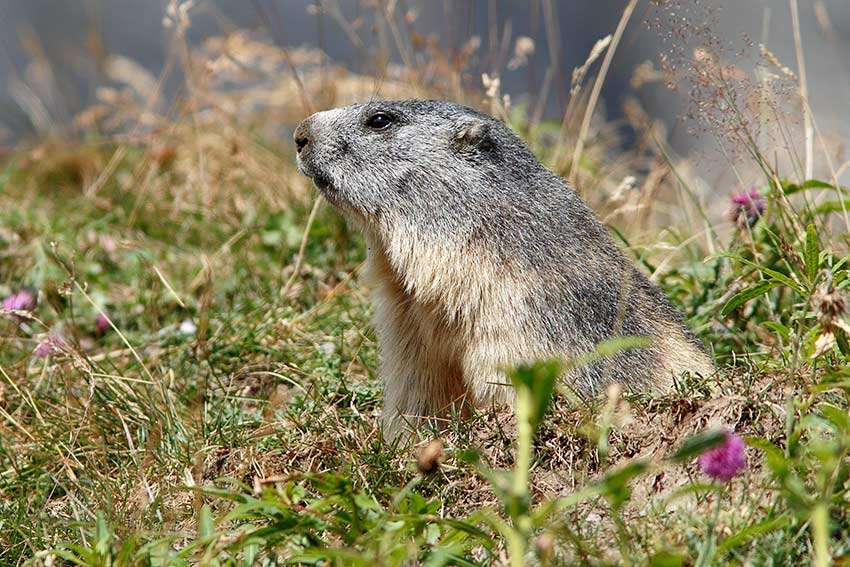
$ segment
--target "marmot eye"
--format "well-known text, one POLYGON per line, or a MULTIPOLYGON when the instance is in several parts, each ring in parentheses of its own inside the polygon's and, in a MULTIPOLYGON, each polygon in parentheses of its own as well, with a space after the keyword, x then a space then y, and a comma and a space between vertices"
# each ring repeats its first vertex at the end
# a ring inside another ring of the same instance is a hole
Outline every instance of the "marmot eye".
POLYGON ((385 129, 390 126, 394 122, 393 118, 389 115, 385 113, 380 112, 373 115, 366 120, 366 126, 374 130, 381 130, 385 129))

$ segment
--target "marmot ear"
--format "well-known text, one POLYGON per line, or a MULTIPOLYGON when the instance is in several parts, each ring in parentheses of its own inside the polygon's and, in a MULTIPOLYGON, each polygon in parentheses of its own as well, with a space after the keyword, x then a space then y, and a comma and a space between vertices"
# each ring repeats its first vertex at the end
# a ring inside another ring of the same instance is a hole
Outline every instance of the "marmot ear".
POLYGON ((477 120, 476 121, 464 124, 454 135, 454 141, 456 148, 460 151, 472 149, 477 149, 485 151, 493 146, 493 142, 490 125, 483 121, 477 120))

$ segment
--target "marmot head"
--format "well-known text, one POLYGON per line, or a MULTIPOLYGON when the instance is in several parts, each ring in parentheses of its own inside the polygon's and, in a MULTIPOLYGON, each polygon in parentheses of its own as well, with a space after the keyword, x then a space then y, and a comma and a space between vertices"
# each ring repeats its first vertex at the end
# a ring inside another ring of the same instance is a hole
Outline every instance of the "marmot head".
POLYGON ((457 223, 480 216, 475 209, 482 207, 504 206, 505 191, 498 190, 520 177, 527 180, 530 168, 540 167, 523 142, 498 120, 463 106, 442 101, 377 101, 319 112, 304 120, 294 133, 300 171, 313 179, 316 186, 336 206, 369 222, 384 218, 411 218, 448 223, 457 223))

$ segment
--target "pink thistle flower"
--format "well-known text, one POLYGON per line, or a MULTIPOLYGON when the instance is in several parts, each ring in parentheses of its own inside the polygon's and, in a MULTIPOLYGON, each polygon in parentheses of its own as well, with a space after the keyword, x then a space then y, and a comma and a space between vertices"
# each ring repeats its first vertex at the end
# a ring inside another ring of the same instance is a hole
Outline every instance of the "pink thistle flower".
POLYGON ((738 225, 743 227, 745 224, 751 226, 755 224, 764 213, 765 209, 765 201, 763 195, 755 188, 749 189, 751 190, 732 195, 731 202, 730 219, 738 225))
POLYGON ((726 482, 739 474, 746 466, 745 443, 742 438, 731 431, 726 431, 726 439, 723 443, 704 452, 698 459, 698 464, 706 475, 714 479, 726 482))
POLYGON ((105 334, 105 333, 110 327, 109 321, 105 315, 101 313, 96 318, 95 323, 95 327, 96 335, 100 337, 105 334))
POLYGON ((61 335, 55 334, 50 334, 48 335, 43 335, 40 343, 33 352, 33 356, 40 358, 45 358, 62 350, 62 348, 67 346, 67 343, 61 335))
POLYGON ((22 290, 4 299, 2 303, 3 309, 10 311, 32 311, 36 305, 36 300, 35 295, 31 292, 26 290, 22 290))

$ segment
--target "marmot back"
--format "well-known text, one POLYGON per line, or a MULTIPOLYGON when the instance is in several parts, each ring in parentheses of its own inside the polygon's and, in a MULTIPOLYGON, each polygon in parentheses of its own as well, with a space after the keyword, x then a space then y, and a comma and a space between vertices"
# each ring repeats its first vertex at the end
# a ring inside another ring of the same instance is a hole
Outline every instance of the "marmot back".
POLYGON ((665 389, 675 375, 688 371, 707 375, 715 370, 712 361, 662 292, 633 267, 589 208, 564 181, 541 165, 522 141, 500 121, 465 107, 445 101, 379 101, 320 112, 302 121, 295 133, 300 171, 311 178, 327 199, 363 229, 369 249, 368 271, 375 288, 375 323, 381 357, 380 374, 385 382, 384 433, 395 435, 403 425, 443 414, 452 403, 463 400, 479 405, 512 401, 513 392, 503 371, 518 364, 554 357, 572 359, 591 352, 599 342, 618 336, 650 337, 652 346, 628 350, 570 372, 565 377, 578 391, 590 394, 615 381, 632 390, 665 389))

